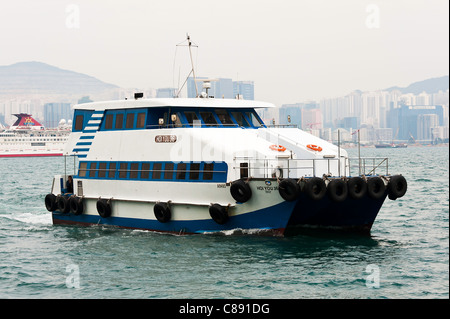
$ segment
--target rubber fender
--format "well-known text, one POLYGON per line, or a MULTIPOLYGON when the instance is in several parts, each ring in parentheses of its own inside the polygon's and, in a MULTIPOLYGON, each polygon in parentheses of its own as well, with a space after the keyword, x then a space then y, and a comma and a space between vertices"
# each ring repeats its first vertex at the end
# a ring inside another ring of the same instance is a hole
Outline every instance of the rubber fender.
POLYGON ((309 197, 314 200, 319 200, 323 198, 326 193, 326 185, 324 180, 318 177, 312 177, 307 180, 305 185, 304 190, 309 197))
POLYGON ((374 199, 379 199, 383 197, 385 193, 386 187, 383 181, 380 177, 372 177, 367 179, 367 191, 369 196, 374 199))
POLYGON ((351 198, 356 199, 360 199, 366 195, 367 191, 367 184, 365 180, 363 178, 356 176, 357 177, 352 177, 347 181, 348 193, 351 198))
POLYGON ((283 179, 279 184, 279 192, 282 198, 287 201, 293 201, 299 197, 300 193, 300 188, 298 184, 295 180, 291 179, 283 179))
POLYGON ((348 193, 348 189, 347 184, 344 180, 340 179, 335 179, 331 180, 327 187, 327 192, 330 199, 336 202, 340 202, 344 201, 347 197, 348 193))
POLYGON ((221 225, 225 224, 228 220, 229 218, 227 210, 228 209, 224 207, 219 204, 212 204, 209 208, 209 212, 211 217, 217 224, 221 225))
POLYGON ((244 203, 248 201, 251 197, 252 196, 252 192, 248 183, 242 180, 237 180, 231 184, 230 191, 230 192, 232 196, 237 202, 244 203))
POLYGON ((169 205, 167 204, 169 203, 159 202, 155 204, 153 210, 154 210, 154 214, 157 220, 162 223, 165 223, 171 220, 171 211, 169 205))

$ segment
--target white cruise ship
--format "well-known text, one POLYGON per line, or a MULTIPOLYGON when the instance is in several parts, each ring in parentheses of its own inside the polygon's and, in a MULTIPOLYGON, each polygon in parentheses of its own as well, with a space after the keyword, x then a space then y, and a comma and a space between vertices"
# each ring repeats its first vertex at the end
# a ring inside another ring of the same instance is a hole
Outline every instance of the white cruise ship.
POLYGON ((23 113, 18 114, 14 114, 17 118, 16 122, 8 129, 0 131, 0 157, 20 157, 43 156, 62 156, 66 144, 70 133, 70 126, 65 125, 61 125, 57 128, 52 129, 48 129, 43 126, 30 115, 23 113))
POLYGON ((98 225, 184 234, 227 232, 231 231, 285 236, 296 233, 298 229, 307 228, 337 229, 369 232, 386 197, 393 200, 406 194, 407 185, 403 175, 389 175, 386 159, 372 160, 361 167, 363 159, 351 160, 344 149, 296 128, 268 127, 254 109, 275 107, 271 103, 228 99, 192 98, 145 99, 136 94, 135 99, 87 103, 74 106, 74 123, 64 154, 78 157, 77 168, 73 175, 61 172, 54 177, 51 192, 45 196, 45 207, 51 212, 54 224, 73 225, 98 225), (354 171, 352 164, 359 166, 354 171))

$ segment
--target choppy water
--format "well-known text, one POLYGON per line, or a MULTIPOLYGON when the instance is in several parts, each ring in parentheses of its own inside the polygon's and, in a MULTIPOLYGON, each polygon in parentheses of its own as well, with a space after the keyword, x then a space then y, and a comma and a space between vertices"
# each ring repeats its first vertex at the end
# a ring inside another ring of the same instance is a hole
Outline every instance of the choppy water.
MULTIPOLYGON (((403 198, 392 201, 387 199, 374 224, 371 237, 333 234, 304 234, 289 238, 196 235, 178 236, 139 231, 99 228, 95 227, 83 228, 51 225, 51 216, 44 207, 44 196, 50 191, 53 173, 64 172, 63 158, 0 159, 0 298, 364 298, 449 298, 449 147, 411 147, 406 149, 362 149, 362 156, 389 156, 390 173, 402 173, 408 181, 408 192, 403 198)), ((356 155, 356 150, 349 150, 351 154, 356 155)))

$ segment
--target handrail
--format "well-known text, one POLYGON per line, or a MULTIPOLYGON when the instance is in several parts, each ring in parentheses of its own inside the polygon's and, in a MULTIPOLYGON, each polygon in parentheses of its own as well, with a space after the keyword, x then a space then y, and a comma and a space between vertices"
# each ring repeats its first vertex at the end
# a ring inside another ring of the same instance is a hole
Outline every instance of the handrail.
POLYGON ((341 158, 341 161, 344 161, 342 173, 338 158, 324 158, 302 159, 287 159, 283 158, 273 159, 260 159, 248 156, 234 156, 234 165, 230 168, 233 170, 247 170, 249 176, 267 178, 275 177, 277 169, 282 174, 284 178, 297 178, 309 176, 314 176, 322 177, 323 175, 339 177, 348 176, 352 176, 352 168, 356 167, 363 173, 360 175, 375 175, 376 170, 381 167, 386 170, 386 175, 388 175, 388 159, 375 157, 355 158, 341 158), (354 159, 358 160, 356 165, 351 165, 354 159), (247 163, 247 166, 241 166, 242 163, 247 163))

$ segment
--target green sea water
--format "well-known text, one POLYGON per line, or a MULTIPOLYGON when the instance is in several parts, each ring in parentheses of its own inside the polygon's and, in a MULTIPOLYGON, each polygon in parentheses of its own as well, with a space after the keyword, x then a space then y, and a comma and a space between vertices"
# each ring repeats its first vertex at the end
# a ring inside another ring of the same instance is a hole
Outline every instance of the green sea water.
MULTIPOLYGON (((404 175, 408 182, 408 193, 395 201, 387 199, 374 223, 370 237, 338 233, 314 232, 286 238, 222 235, 187 235, 179 236, 141 231, 92 227, 52 226, 50 213, 44 207, 44 197, 50 191, 53 175, 64 172, 64 158, 0 158, 0 298, 187 298, 321 299, 403 299, 418 298, 449 299, 449 147, 409 147, 404 149, 362 149, 362 156, 389 157, 389 173, 404 175)), ((358 155, 355 148, 348 152, 353 156, 358 155)))

